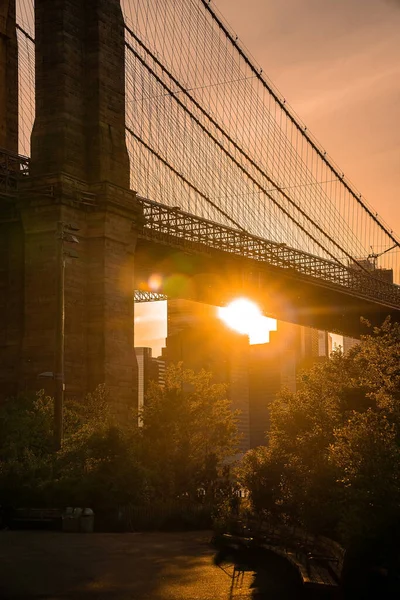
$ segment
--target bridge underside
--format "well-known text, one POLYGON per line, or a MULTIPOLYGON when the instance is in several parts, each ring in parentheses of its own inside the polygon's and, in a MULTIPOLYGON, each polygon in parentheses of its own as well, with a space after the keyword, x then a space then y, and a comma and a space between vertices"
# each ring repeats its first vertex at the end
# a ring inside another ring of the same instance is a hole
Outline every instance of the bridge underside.
POLYGON ((152 275, 156 275, 160 285, 156 290, 170 298, 182 298, 221 306, 238 296, 245 296, 255 301, 266 316, 318 329, 325 330, 356 338, 367 332, 368 328, 362 319, 366 319, 374 326, 380 326, 389 315, 394 321, 400 320, 400 310, 375 301, 365 299, 307 277, 301 278, 299 274, 268 265, 248 258, 243 258, 210 248, 204 248, 204 254, 190 252, 148 240, 138 238, 135 255, 135 288, 144 289, 152 275))
POLYGON ((45 382, 36 379, 41 372, 52 370, 55 349, 54 342, 57 292, 54 261, 56 241, 54 224, 59 221, 79 223, 79 258, 66 266, 65 293, 65 373, 68 396, 80 397, 99 383, 105 381, 112 391, 115 404, 132 403, 134 380, 133 354, 134 330, 133 313, 134 289, 145 289, 151 276, 156 274, 160 285, 157 290, 170 298, 182 298, 221 306, 238 296, 246 296, 257 302, 264 314, 281 320, 355 337, 369 331, 359 318, 364 317, 378 327, 389 314, 394 321, 400 320, 400 310, 353 294, 283 269, 207 247, 194 252, 177 247, 183 240, 172 240, 166 245, 141 237, 139 225, 132 226, 132 214, 115 214, 107 203, 98 210, 88 211, 77 206, 61 210, 52 198, 42 198, 24 208, 24 219, 20 220, 14 211, 1 211, 0 234, 0 328, 2 335, 0 342, 0 395, 11 395, 24 389, 34 390, 45 382))

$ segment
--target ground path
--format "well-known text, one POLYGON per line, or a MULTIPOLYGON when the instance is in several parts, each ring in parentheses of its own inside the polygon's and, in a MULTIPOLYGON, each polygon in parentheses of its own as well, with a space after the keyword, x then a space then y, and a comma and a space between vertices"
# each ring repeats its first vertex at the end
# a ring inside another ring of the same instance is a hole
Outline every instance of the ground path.
POLYGON ((285 577, 279 577, 275 565, 263 574, 245 573, 243 583, 231 590, 231 578, 212 563, 214 553, 209 543, 211 534, 200 532, 170 533, 82 534, 34 531, 0 531, 0 600, 203 600, 260 600, 266 598, 270 600, 295 600, 300 596, 285 593, 285 577))

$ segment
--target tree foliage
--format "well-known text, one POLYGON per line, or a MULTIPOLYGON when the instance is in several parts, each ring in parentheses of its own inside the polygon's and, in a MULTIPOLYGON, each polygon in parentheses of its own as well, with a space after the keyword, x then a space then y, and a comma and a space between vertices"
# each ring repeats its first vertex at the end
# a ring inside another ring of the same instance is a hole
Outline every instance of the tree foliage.
POLYGON ((62 448, 57 452, 53 452, 53 400, 42 391, 35 395, 12 399, 0 406, 0 505, 7 506, 90 506, 96 509, 106 510, 130 504, 141 505, 155 501, 195 497, 200 487, 204 494, 213 495, 220 479, 220 471, 223 460, 234 452, 236 433, 235 417, 231 411, 224 386, 211 383, 211 374, 204 372, 196 374, 179 366, 167 368, 165 386, 152 385, 140 418, 142 427, 138 427, 138 415, 133 412, 126 423, 117 422, 113 416, 107 390, 101 385, 81 403, 67 401, 64 408, 64 436, 62 448))
POLYGON ((64 506, 69 505, 94 507, 100 509, 136 500, 142 491, 144 480, 141 467, 138 463, 129 434, 115 423, 110 413, 107 394, 104 386, 99 386, 94 394, 89 394, 83 403, 67 402, 64 411, 64 437, 62 449, 53 453, 53 400, 41 391, 35 396, 23 396, 7 401, 0 409, 0 504, 13 506, 36 505, 64 506))
POLYGON ((224 459, 234 453, 237 440, 237 429, 234 415, 231 410, 224 385, 212 383, 211 374, 205 371, 198 373, 185 369, 179 364, 166 369, 165 385, 161 386, 154 383, 150 388, 145 407, 140 415, 142 426, 140 430, 142 459, 151 474, 151 485, 155 493, 163 497, 195 496, 200 488, 206 493, 211 493, 219 478, 219 469, 224 459))
POLYGON ((271 429, 267 448, 261 452, 258 448, 246 456, 240 471, 242 482, 249 488, 254 506, 259 509, 279 514, 312 530, 341 538, 346 544, 358 539, 376 536, 400 517, 400 325, 387 320, 381 328, 375 329, 345 355, 335 351, 330 360, 319 364, 302 376, 297 393, 282 392, 271 407, 271 429))

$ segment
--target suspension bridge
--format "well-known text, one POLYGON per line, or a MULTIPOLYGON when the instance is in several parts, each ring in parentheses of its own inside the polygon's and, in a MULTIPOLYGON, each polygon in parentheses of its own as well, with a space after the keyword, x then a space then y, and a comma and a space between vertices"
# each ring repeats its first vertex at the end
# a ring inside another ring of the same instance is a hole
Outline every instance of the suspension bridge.
POLYGON ((362 315, 378 325, 388 314, 397 320, 400 310, 399 240, 343 174, 246 51, 209 0, 96 0, 56 3, 45 0, 33 0, 8 1, 4 12, 2 45, 3 77, 20 82, 2 100, 6 119, 0 144, 0 224, 7 235, 3 236, 4 327, 12 332, 4 337, 10 383, 19 371, 27 383, 54 360, 54 316, 57 311, 57 274, 48 270, 55 266, 57 222, 77 222, 81 257, 65 269, 66 334, 65 345, 68 379, 76 381, 78 390, 107 379, 119 397, 130 392, 134 367, 125 356, 132 352, 133 302, 179 297, 222 304, 239 292, 252 295, 268 315, 357 337, 362 315), (14 304, 12 290, 24 299, 14 304), (157 273, 157 286, 148 282, 157 273), (17 325, 23 314, 25 326, 17 325))

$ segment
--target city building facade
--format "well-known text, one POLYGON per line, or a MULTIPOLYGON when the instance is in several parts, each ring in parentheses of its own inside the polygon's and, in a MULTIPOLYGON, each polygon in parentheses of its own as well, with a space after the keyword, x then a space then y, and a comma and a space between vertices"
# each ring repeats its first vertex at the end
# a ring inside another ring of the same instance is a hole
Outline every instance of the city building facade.
POLYGON ((166 345, 163 354, 167 362, 174 363, 182 362, 185 367, 197 371, 204 369, 212 373, 214 381, 226 384, 231 405, 233 411, 237 411, 238 426, 240 437, 240 452, 265 444, 267 439, 266 434, 269 428, 269 409, 271 403, 283 387, 294 393, 299 372, 310 367, 316 362, 329 355, 332 349, 332 341, 328 333, 288 323, 278 322, 277 331, 270 331, 270 343, 250 345, 248 336, 232 330, 218 318, 216 307, 209 305, 183 300, 170 300, 168 304, 168 321, 166 345))
POLYGON ((135 347, 135 352, 138 369, 138 394, 137 405, 139 413, 142 410, 146 403, 146 396, 150 382, 152 381, 162 386, 165 384, 165 361, 162 357, 156 358, 152 358, 152 349, 148 347, 135 347))

